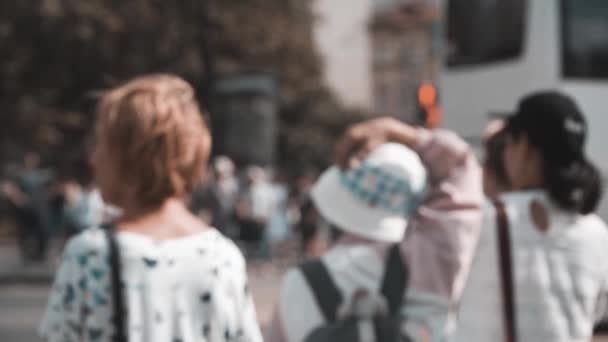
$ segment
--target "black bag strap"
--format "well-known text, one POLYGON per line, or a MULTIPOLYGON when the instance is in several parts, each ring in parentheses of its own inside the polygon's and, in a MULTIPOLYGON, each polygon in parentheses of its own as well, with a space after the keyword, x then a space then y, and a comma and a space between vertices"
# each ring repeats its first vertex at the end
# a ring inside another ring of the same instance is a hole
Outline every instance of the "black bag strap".
POLYGON ((498 245, 499 265, 501 284, 503 307, 503 315, 505 331, 505 342, 517 342, 516 311, 514 300, 515 292, 512 270, 511 239, 509 229, 509 223, 504 204, 503 202, 496 200, 494 204, 496 211, 497 241, 498 245))
MULTIPOLYGON (((316 301, 320 308, 326 321, 329 322, 335 322, 337 310, 343 299, 342 294, 335 284, 326 266, 319 260, 302 263, 299 267, 312 291, 316 301)), ((388 302, 389 308, 389 312, 393 315, 397 314, 403 302, 403 297, 407 286, 408 278, 407 268, 403 262, 399 244, 395 244, 390 247, 387 258, 386 264, 386 268, 381 286, 381 292, 388 302)))
POLYGON ((120 251, 117 243, 115 234, 113 232, 111 227, 108 227, 105 231, 106 236, 109 248, 109 258, 111 270, 111 286, 112 290, 113 312, 112 320, 115 328, 115 334, 112 341, 119 342, 127 342, 128 340, 124 324, 125 320, 125 308, 122 296, 122 278, 120 264, 120 251))
POLYGON ((386 268, 383 281, 381 287, 381 292, 388 302, 389 312, 393 315, 397 315, 403 303, 404 295, 407 286, 409 274, 406 266, 403 261, 399 244, 393 244, 389 250, 386 264, 386 268))
POLYGON ((337 310, 343 299, 342 293, 339 290, 335 284, 327 268, 320 259, 301 264, 299 267, 314 295, 316 301, 322 312, 326 322, 335 322, 336 318, 337 310))

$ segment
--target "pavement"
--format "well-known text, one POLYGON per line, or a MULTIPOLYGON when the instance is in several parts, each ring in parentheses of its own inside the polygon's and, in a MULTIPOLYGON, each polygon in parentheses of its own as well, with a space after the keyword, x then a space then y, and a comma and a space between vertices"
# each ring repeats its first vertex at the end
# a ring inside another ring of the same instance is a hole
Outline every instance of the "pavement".
POLYGON ((20 256, 16 246, 11 242, 5 242, 0 244, 0 285, 6 285, 28 283, 46 284, 52 280, 59 254, 55 245, 51 250, 51 255, 45 263, 24 263, 20 256))
POLYGON ((0 285, 0 341, 7 342, 17 341, 22 342, 37 342, 42 340, 37 337, 36 329, 42 317, 44 308, 49 291, 48 284, 20 284, 0 285))

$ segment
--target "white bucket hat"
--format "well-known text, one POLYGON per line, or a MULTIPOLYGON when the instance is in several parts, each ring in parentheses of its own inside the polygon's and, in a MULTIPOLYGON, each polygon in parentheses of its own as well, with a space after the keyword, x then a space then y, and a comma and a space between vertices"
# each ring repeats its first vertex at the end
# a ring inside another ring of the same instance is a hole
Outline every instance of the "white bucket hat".
POLYGON ((427 177, 426 170, 417 154, 401 144, 387 143, 374 150, 357 168, 344 171, 334 166, 325 171, 311 190, 311 197, 322 216, 328 221, 343 230, 365 238, 387 242, 400 242, 403 238, 408 220, 415 212, 424 194, 427 177))

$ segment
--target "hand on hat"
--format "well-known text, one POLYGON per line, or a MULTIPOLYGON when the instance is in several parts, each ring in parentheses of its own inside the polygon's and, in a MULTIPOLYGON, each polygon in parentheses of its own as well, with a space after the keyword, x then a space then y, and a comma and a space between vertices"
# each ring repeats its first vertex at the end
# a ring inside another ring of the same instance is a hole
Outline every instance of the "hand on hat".
POLYGON ((336 163, 343 169, 347 169, 355 167, 372 151, 377 147, 385 143, 390 142, 400 143, 407 146, 414 146, 417 140, 417 129, 395 119, 389 117, 370 120, 357 124, 351 126, 339 140, 336 147, 336 163))
POLYGON ((486 142, 505 128, 505 120, 501 119, 496 119, 487 124, 482 134, 482 142, 486 142))

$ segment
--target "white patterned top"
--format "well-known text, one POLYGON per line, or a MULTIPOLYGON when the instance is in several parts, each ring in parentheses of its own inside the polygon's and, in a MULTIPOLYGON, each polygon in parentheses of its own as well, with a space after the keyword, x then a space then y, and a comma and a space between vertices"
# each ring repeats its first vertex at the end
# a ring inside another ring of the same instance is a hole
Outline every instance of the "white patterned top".
MULTIPOLYGON (((254 306, 248 287, 244 258, 235 245, 216 230, 212 229, 189 237, 162 241, 157 241, 135 233, 121 232, 116 235, 121 255, 122 288, 127 314, 126 330, 131 342, 249 341, 254 342, 262 341, 254 306)), ((114 331, 112 320, 112 301, 108 243, 102 229, 92 229, 79 234, 68 243, 56 277, 45 315, 39 333, 49 341, 110 341, 114 331)))

